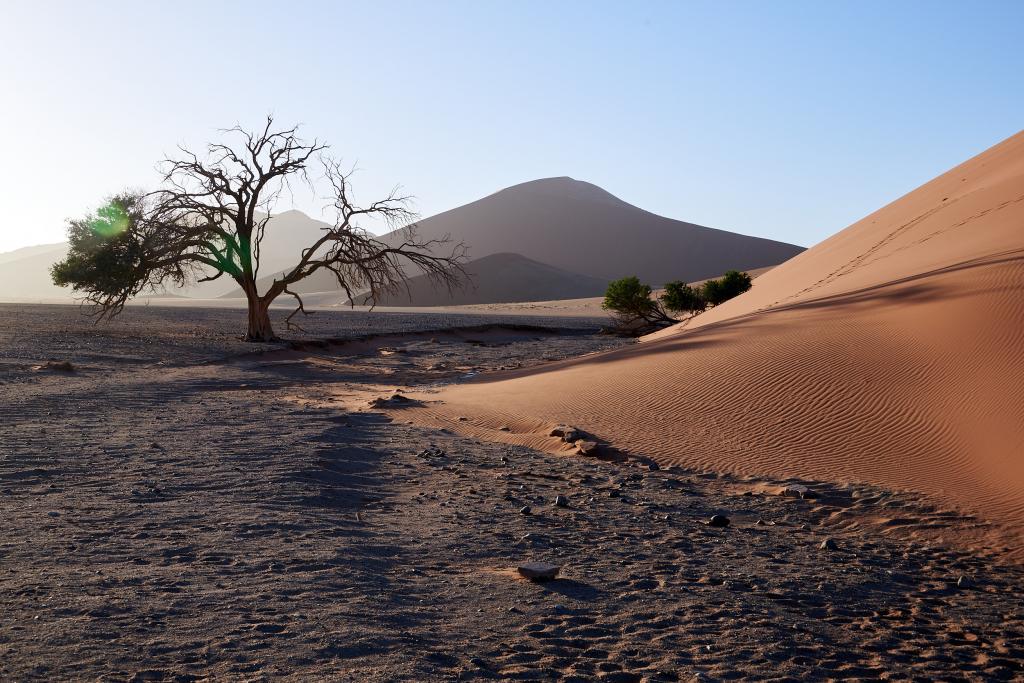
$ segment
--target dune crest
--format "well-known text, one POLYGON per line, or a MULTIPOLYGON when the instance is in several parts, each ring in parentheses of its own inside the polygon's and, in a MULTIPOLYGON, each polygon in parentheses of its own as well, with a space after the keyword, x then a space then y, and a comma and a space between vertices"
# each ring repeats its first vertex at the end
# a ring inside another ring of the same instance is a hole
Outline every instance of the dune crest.
MULTIPOLYGON (((758 279, 753 290, 687 324, 657 333, 631 348, 555 364, 543 372, 512 373, 423 395, 433 402, 422 419, 460 428, 450 415, 472 415, 475 435, 482 435, 481 424, 498 420, 511 424, 571 422, 624 450, 671 464, 758 476, 787 476, 870 483, 922 492, 996 523, 998 541, 1018 557, 1024 553, 1024 269, 1024 133, 1019 133, 883 208, 758 279)), ((540 444, 535 434, 521 439, 540 444)))

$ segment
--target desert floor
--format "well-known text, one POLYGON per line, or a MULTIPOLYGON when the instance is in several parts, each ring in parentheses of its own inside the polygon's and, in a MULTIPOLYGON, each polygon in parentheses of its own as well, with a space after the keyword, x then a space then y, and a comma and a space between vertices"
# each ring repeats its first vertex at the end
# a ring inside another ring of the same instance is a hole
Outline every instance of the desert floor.
POLYGON ((593 334, 601 319, 323 312, 305 320, 309 334, 288 334, 294 343, 255 347, 233 340, 244 320, 240 310, 135 307, 111 325, 94 325, 71 306, 4 306, 0 313, 0 680, 465 680, 640 681, 766 679, 1014 680, 1024 676, 1024 572, 1018 565, 931 542, 932 531, 980 524, 910 493, 817 481, 776 481, 548 453, 411 425, 401 417, 401 401, 389 401, 386 415, 369 404, 400 389, 423 389, 496 370, 537 365, 630 343, 593 334), (560 579, 536 585, 516 576, 515 567, 530 559, 562 565, 560 579), (793 483, 807 486, 818 497, 794 498, 777 494, 793 483), (717 513, 732 520, 726 529, 706 524, 717 513))

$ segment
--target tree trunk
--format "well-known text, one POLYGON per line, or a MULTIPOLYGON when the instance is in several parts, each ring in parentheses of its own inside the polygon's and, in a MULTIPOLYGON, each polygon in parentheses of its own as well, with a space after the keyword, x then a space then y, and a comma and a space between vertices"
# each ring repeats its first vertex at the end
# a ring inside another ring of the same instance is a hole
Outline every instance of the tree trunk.
POLYGON ((275 335, 269 315, 269 303, 265 304, 257 297, 249 296, 248 301, 248 330, 245 341, 256 342, 272 342, 278 339, 275 335))

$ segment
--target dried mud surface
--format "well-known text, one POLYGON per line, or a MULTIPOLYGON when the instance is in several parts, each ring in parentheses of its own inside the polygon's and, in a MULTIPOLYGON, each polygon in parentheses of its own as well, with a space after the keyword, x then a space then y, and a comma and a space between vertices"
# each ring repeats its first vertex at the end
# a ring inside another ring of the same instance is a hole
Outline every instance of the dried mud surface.
MULTIPOLYGON (((674 468, 658 469, 548 453, 409 425, 396 410, 387 419, 363 398, 610 348, 624 342, 585 334, 480 326, 510 322, 481 316, 321 315, 299 343, 258 352, 230 338, 242 320, 238 312, 154 308, 131 312, 112 327, 93 327, 72 308, 3 306, 0 314, 0 680, 462 680, 641 681, 761 679, 1014 680, 1024 675, 1024 573, 1018 566, 924 541, 928 529, 973 522, 941 511, 918 496, 863 486, 804 481, 819 497, 807 500, 776 495, 779 487, 799 482, 754 480, 674 468), (562 565, 559 579, 538 585, 517 577, 515 567, 529 560, 562 565), (321 345, 317 338, 358 336, 370 332, 393 335, 345 344, 321 345), (731 526, 715 529, 706 523, 715 513, 729 517, 731 526), (478 326, 472 331, 439 331, 457 324, 478 326), (72 362, 70 373, 46 362, 72 362)), ((597 321, 537 320, 528 324, 593 329, 597 321)))

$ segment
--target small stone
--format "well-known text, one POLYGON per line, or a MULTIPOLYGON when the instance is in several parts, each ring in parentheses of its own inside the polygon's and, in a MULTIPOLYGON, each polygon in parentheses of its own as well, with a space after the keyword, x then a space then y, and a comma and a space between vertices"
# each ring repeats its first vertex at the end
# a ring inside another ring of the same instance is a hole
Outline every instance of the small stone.
POLYGON ((498 431, 506 432, 510 432, 511 428, 507 425, 503 425, 498 428, 498 431))
POLYGON ((561 568, 557 565, 538 562, 532 562, 521 565, 517 568, 518 573, 524 577, 532 581, 538 582, 554 580, 557 576, 561 568))
POLYGON ((716 514, 711 517, 708 523, 710 527, 723 528, 730 526, 730 519, 724 515, 716 514))
POLYGON ((963 575, 958 578, 956 586, 961 589, 968 589, 974 587, 974 582, 969 576, 963 575))
POLYGON ((519 509, 520 514, 526 515, 530 515, 532 512, 531 506, 527 505, 519 509))
POLYGON ((586 456, 597 455, 598 450, 598 446, 597 442, 580 439, 575 442, 574 444, 578 450, 578 453, 586 456))
POLYGON ((648 467, 649 471, 656 471, 660 470, 660 466, 656 462, 652 462, 648 464, 648 467))
POLYGON ((762 519, 759 518, 755 523, 755 525, 759 526, 763 526, 766 525, 766 522, 762 519))
POLYGON ((554 504, 559 507, 569 507, 569 502, 568 498, 563 495, 557 495, 555 499, 554 504))
POLYGON ((821 550, 825 550, 830 551, 838 550, 837 544, 831 538, 827 538, 823 540, 819 547, 821 550))

